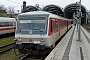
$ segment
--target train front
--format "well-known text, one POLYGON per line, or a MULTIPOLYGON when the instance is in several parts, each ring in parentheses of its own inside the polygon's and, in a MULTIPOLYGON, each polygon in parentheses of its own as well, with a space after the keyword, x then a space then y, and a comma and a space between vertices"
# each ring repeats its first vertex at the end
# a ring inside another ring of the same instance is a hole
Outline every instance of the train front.
POLYGON ((45 15, 41 14, 42 15, 34 13, 33 15, 30 11, 30 13, 23 13, 19 15, 18 16, 16 24, 16 28, 15 39, 14 39, 16 43, 16 46, 15 46, 19 51, 20 53, 25 54, 37 54, 40 50, 40 52, 44 50, 45 50, 47 44, 48 45, 49 44, 47 31, 47 27, 48 23, 47 24, 48 20, 48 15, 43 14, 45 15))

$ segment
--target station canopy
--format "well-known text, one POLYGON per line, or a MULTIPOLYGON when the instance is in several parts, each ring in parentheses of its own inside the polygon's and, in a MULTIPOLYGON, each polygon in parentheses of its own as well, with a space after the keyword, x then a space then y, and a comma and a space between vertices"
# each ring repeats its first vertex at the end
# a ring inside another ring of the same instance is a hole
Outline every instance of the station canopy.
POLYGON ((62 9, 64 9, 59 6, 55 5, 48 5, 44 7, 43 10, 44 11, 46 11, 60 16, 63 16, 63 12, 62 9))
MULTIPOLYGON (((64 9, 64 17, 70 19, 74 18, 73 17, 74 12, 76 15, 77 13, 77 8, 80 7, 80 5, 79 5, 75 3, 67 5, 64 9)), ((85 6, 81 5, 81 12, 82 12, 81 23, 82 24, 86 23, 86 16, 87 8, 86 10, 85 6)))
POLYGON ((38 9, 34 6, 27 6, 26 8, 26 12, 34 11, 41 10, 42 10, 39 6, 38 9))

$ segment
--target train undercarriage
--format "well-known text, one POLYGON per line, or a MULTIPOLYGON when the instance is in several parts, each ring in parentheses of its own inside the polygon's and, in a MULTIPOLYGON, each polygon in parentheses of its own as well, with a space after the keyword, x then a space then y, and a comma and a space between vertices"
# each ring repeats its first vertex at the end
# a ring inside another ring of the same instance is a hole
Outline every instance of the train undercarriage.
MULTIPOLYGON (((42 52, 44 55, 46 49, 45 45, 41 44, 33 44, 27 43, 29 44, 25 43, 23 44, 17 44, 15 45, 15 49, 18 49, 21 54, 25 54, 36 55, 42 55, 42 52), (44 52, 44 53, 43 53, 43 52, 44 52)), ((49 49, 48 48, 48 50, 49 50, 49 49)))

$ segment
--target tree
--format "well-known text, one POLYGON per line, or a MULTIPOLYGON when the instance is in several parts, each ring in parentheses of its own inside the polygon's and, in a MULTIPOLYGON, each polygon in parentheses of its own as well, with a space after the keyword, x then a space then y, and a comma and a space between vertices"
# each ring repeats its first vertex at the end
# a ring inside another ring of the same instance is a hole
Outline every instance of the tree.
POLYGON ((9 17, 13 17, 13 16, 15 12, 15 11, 14 7, 10 7, 10 5, 7 9, 7 13, 11 16, 9 17))
POLYGON ((0 10, 6 10, 6 8, 4 7, 5 6, 0 4, 0 10))
POLYGON ((6 8, 4 7, 5 6, 0 4, 0 17, 3 17, 7 16, 6 8))

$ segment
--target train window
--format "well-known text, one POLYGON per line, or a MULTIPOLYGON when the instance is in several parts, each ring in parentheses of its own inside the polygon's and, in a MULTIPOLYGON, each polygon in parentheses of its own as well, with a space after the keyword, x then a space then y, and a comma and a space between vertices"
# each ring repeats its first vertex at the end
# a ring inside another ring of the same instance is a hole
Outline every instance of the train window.
POLYGON ((65 20, 65 25, 66 27, 67 23, 65 20))
POLYGON ((68 23, 67 22, 66 20, 66 27, 68 23))
POLYGON ((45 30, 46 28, 46 17, 25 17, 23 18, 24 17, 20 18, 20 22, 21 30, 23 31, 28 30, 26 31, 33 30, 45 30))
POLYGON ((5 27, 9 25, 9 23, 7 22, 1 22, 0 25, 1 23, 1 27, 5 27))
POLYGON ((51 20, 51 32, 53 32, 54 28, 54 22, 55 21, 51 20))
POLYGON ((65 27, 65 22, 64 20, 63 23, 64 26, 62 27, 65 27))
POLYGON ((50 24, 50 29, 52 33, 52 20, 50 20, 51 26, 50 24))
POLYGON ((64 26, 64 21, 62 21, 62 29, 64 26))
POLYGON ((16 26, 16 23, 14 21, 13 26, 16 26))
POLYGON ((69 21, 67 21, 67 25, 69 25, 69 21))
POLYGON ((60 23, 60 29, 61 27, 61 19, 60 21, 59 25, 60 23))
POLYGON ((9 22, 5 22, 4 25, 5 26, 9 26, 9 22))
POLYGON ((9 26, 13 26, 13 22, 9 22, 9 26))
POLYGON ((65 25, 65 20, 64 23, 64 28, 66 24, 65 25))
POLYGON ((68 26, 70 22, 68 20, 68 26))
POLYGON ((60 20, 60 28, 62 28, 62 20, 60 20))
POLYGON ((58 20, 56 20, 56 30, 58 30, 58 20))
POLYGON ((1 24, 0 22, 0 26, 1 28, 1 24))
POLYGON ((65 21, 66 23, 65 23, 67 27, 67 22, 68 21, 65 21))
POLYGON ((62 19, 62 29, 64 25, 63 20, 62 19))

